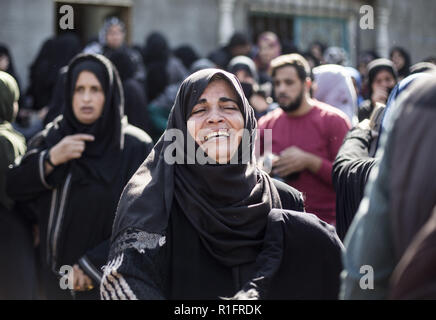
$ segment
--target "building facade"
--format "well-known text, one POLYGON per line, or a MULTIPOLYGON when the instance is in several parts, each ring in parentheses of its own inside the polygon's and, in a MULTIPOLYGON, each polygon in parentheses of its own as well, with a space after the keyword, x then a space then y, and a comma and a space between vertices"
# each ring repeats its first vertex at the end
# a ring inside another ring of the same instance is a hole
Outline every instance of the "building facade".
POLYGON ((436 11, 436 1, 429 0, 238 0, 52 0, 1 0, 0 5, 0 42, 7 44, 11 51, 15 61, 16 68, 23 84, 27 85, 29 65, 36 56, 44 40, 60 32, 59 21, 62 15, 59 11, 62 6, 71 5, 74 10, 74 30, 81 38, 84 43, 97 35, 105 17, 116 14, 127 24, 129 43, 142 45, 146 36, 153 31, 161 31, 168 39, 172 48, 182 44, 191 44, 203 57, 218 46, 226 43, 235 30, 245 32, 254 41, 259 33, 266 30, 275 31, 281 39, 292 42, 301 50, 305 50, 311 41, 320 40, 329 45, 341 46, 348 52, 351 65, 355 64, 359 52, 366 50, 374 50, 382 56, 387 56, 391 47, 395 45, 402 46, 411 53, 412 63, 436 54, 436 21, 431 14, 436 11), (370 6, 373 10, 373 28, 368 29, 362 28, 362 19, 367 11, 361 11, 363 6, 370 6))

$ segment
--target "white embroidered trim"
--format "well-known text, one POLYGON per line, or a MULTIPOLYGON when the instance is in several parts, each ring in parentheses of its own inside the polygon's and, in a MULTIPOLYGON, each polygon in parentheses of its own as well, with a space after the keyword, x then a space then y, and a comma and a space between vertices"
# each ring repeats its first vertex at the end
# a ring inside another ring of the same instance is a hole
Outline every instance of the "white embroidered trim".
POLYGON ((84 271, 90 275, 97 283, 101 283, 102 278, 100 273, 95 267, 89 260, 86 256, 79 259, 79 264, 82 268, 83 266, 84 271))
POLYGON ((146 249, 155 249, 159 246, 162 247, 166 242, 166 237, 162 235, 154 233, 150 233, 143 231, 136 232, 127 232, 122 235, 116 242, 117 243, 114 249, 114 254, 117 254, 129 248, 134 248, 140 253, 144 253, 146 249))
POLYGON ((100 287, 101 299, 106 300, 112 299, 113 300, 137 300, 137 298, 121 274, 117 271, 123 262, 124 254, 122 253, 114 259, 106 266, 104 268, 104 273, 100 287))

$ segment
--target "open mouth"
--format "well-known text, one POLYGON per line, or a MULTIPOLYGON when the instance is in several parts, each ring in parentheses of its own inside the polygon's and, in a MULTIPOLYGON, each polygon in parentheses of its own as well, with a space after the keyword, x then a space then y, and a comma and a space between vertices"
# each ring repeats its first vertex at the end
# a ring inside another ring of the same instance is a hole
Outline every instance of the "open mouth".
POLYGON ((81 107, 80 110, 81 112, 86 114, 91 113, 93 113, 93 109, 94 111, 93 107, 87 106, 83 106, 85 107, 81 107))
POLYGON ((203 137, 203 142, 206 142, 213 139, 223 137, 230 137, 230 135, 227 130, 220 130, 218 131, 210 132, 210 133, 203 137))

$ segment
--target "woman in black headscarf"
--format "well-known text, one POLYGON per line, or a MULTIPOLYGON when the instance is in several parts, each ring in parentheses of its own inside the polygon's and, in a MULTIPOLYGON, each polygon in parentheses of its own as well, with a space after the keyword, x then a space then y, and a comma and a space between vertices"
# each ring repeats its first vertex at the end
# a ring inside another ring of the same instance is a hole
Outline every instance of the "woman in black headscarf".
POLYGON ((33 105, 29 107, 35 110, 39 110, 45 107, 49 104, 58 76, 59 70, 66 65, 74 56, 80 52, 81 46, 79 39, 74 33, 67 32, 53 38, 47 39, 42 46, 36 58, 30 68, 30 84, 26 94, 33 98, 33 105))
POLYGON ((377 103, 386 104, 390 93, 396 84, 397 82, 397 72, 392 61, 382 58, 371 61, 368 65, 368 81, 369 99, 362 102, 358 112, 358 118, 359 122, 370 118, 375 108, 377 103))
POLYGON ((8 73, 15 78, 16 81, 19 82, 14 65, 12 57, 8 48, 5 44, 0 43, 0 71, 3 71, 8 73))
POLYGON ((121 197, 113 229, 110 260, 106 267, 101 287, 102 299, 214 299, 226 297, 282 298, 336 298, 338 292, 341 245, 333 229, 312 215, 283 209, 303 210, 301 194, 291 187, 273 179, 257 168, 253 151, 256 127, 254 112, 244 95, 241 85, 234 75, 218 69, 205 69, 192 74, 182 83, 169 118, 167 129, 146 160, 128 184, 121 197))
POLYGON ((139 81, 135 78, 135 64, 131 58, 128 51, 124 48, 114 50, 107 56, 118 70, 123 85, 125 100, 125 113, 129 123, 149 133, 150 129, 150 125, 147 106, 147 102, 143 87, 139 81))
POLYGON ((10 170, 8 176, 8 191, 10 196, 19 201, 25 202, 36 211, 39 220, 44 286, 46 297, 50 299, 56 298, 65 299, 71 297, 68 290, 61 290, 57 277, 63 265, 74 266, 74 289, 78 298, 98 298, 98 287, 101 276, 100 268, 107 259, 110 234, 117 203, 124 186, 151 150, 151 140, 145 132, 123 122, 123 93, 120 79, 112 64, 104 56, 83 54, 75 57, 69 65, 65 85, 65 104, 63 115, 57 118, 29 142, 29 150, 18 165, 10 170))
POLYGON ((147 36, 143 50, 143 59, 146 71, 146 75, 145 88, 148 100, 149 101, 153 100, 163 93, 167 86, 175 83, 179 83, 184 80, 188 73, 180 60, 173 55, 166 39, 163 35, 157 32, 154 32, 147 36))
POLYGON ((396 69, 398 73, 398 79, 399 81, 403 79, 409 75, 410 74, 410 70, 411 62, 410 56, 406 50, 400 47, 393 47, 390 52, 390 58, 395 66, 396 69))
POLYGON ((0 70, 0 299, 32 299, 35 292, 36 277, 33 250, 33 244, 31 234, 31 220, 24 216, 19 215, 15 206, 14 201, 6 194, 6 173, 9 167, 17 158, 25 153, 26 149, 25 138, 12 127, 11 123, 14 119, 18 108, 17 102, 19 98, 19 91, 17 83, 11 75, 0 70))
MULTIPOLYGON (((11 55, 10 51, 7 46, 7 45, 0 43, 0 71, 3 71, 8 73, 14 78, 18 85, 18 89, 21 91, 22 88, 20 79, 16 70, 12 55, 11 55)), ((20 95, 18 102, 19 107, 23 106, 24 102, 23 95, 20 95)))

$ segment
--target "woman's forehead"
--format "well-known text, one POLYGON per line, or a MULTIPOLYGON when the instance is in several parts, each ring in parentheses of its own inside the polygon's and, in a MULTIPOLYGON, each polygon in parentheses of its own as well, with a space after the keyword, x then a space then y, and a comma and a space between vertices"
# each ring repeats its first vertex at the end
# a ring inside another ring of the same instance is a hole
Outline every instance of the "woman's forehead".
POLYGON ((85 69, 79 72, 76 82, 76 86, 80 81, 80 83, 84 83, 84 82, 92 84, 99 84, 97 85, 101 86, 101 84, 97 76, 91 71, 85 69))
POLYGON ((203 92, 200 97, 203 97, 212 93, 217 94, 222 94, 222 96, 232 97, 232 98, 236 99, 238 95, 235 88, 234 87, 229 81, 222 79, 215 79, 217 80, 213 80, 208 84, 203 92))

